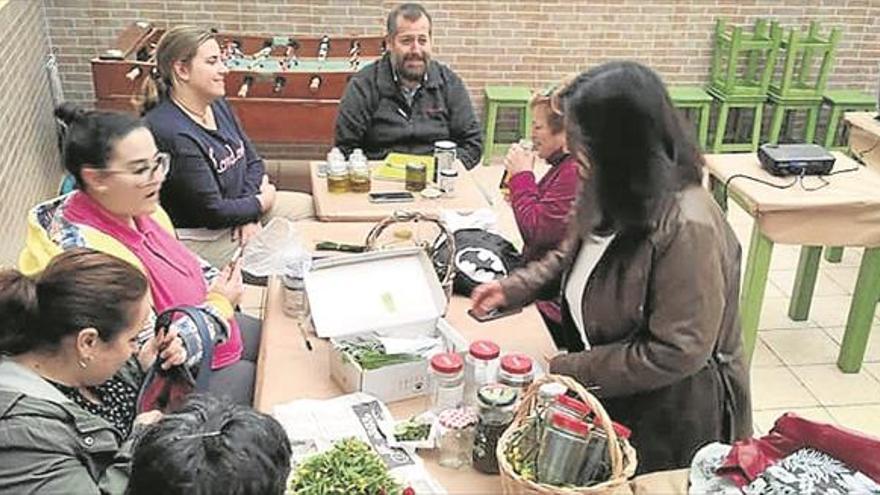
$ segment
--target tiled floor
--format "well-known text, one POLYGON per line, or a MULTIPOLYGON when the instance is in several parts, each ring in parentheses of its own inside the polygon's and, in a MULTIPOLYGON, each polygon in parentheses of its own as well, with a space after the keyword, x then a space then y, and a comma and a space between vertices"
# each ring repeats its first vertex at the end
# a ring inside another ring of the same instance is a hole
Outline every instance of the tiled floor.
MULTIPOLYGON (((860 249, 846 249, 841 264, 822 263, 809 319, 804 322, 791 321, 787 315, 789 300, 799 253, 799 246, 776 245, 774 249, 757 344, 753 360, 751 377, 755 426, 758 433, 766 433, 781 414, 789 410, 810 418, 845 426, 880 436, 880 318, 876 318, 863 368, 859 374, 845 374, 836 369, 836 361, 861 257, 860 249)), ((752 219, 731 201, 728 218, 742 244, 744 265, 752 226, 752 219)), ((242 307, 247 312, 259 317, 263 289, 248 286, 242 307)), ((499 218, 502 228, 512 226, 512 220, 502 211, 499 218)))

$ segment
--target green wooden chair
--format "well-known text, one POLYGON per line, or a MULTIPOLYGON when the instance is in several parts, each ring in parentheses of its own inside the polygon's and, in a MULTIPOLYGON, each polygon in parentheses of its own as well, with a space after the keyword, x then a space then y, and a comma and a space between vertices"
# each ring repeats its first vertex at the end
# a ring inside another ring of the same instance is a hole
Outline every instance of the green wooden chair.
POLYGON ((686 114, 689 111, 693 110, 697 112, 697 138, 702 149, 705 150, 708 140, 708 133, 711 107, 713 100, 712 96, 700 87, 694 86, 671 86, 667 88, 674 106, 686 114))
POLYGON ((710 81, 706 91, 719 103, 719 110, 714 137, 711 149, 713 153, 744 151, 756 152, 761 135, 763 107, 774 70, 783 32, 776 21, 769 23, 765 20, 757 20, 753 33, 744 33, 742 27, 736 26, 729 29, 725 20, 718 19, 715 26, 713 49, 710 72, 710 81), (752 128, 747 140, 739 141, 739 112, 750 109, 754 111, 752 128), (729 143, 724 142, 730 110, 737 110, 734 123, 733 142, 729 143))
POLYGON ((848 149, 845 143, 839 144, 837 136, 840 122, 844 113, 852 111, 870 111, 875 109, 877 104, 877 96, 859 91, 853 90, 839 89, 841 90, 825 90, 823 97, 823 104, 830 107, 830 113, 827 130, 824 142, 824 147, 829 150, 841 151, 845 152, 848 149))
POLYGON ((485 121, 483 151, 483 165, 489 165, 496 148, 496 129, 498 110, 502 108, 514 108, 519 110, 519 124, 520 136, 529 138, 531 130, 531 112, 529 104, 532 94, 528 88, 517 86, 487 86, 484 91, 485 97, 484 103, 486 116, 485 121))
POLYGON ((782 77, 778 84, 771 83, 768 94, 770 104, 774 106, 769 135, 769 142, 778 143, 781 136, 785 114, 790 111, 807 111, 803 142, 810 143, 814 141, 819 112, 829 76, 834 62, 835 51, 840 39, 841 31, 839 27, 833 28, 828 36, 823 37, 819 33, 820 27, 818 22, 812 21, 806 34, 797 29, 791 29, 781 46, 785 59, 782 72, 782 77), (818 60, 818 68, 814 73, 814 65, 818 60))

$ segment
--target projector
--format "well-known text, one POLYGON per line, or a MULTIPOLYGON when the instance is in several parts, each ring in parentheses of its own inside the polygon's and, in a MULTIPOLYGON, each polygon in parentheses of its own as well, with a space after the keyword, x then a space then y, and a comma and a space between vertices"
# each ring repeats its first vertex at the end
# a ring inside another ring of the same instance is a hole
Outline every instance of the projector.
POLYGON ((763 169, 773 175, 778 176, 826 175, 833 169, 835 157, 822 147, 815 144, 764 144, 759 147, 758 156, 763 169))

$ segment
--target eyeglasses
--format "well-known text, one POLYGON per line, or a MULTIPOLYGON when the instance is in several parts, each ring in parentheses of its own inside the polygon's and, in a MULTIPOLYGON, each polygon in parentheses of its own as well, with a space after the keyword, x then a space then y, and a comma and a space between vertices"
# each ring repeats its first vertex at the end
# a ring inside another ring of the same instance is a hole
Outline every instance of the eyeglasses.
POLYGON ((152 159, 133 162, 138 165, 132 170, 123 170, 105 169, 101 171, 106 174, 116 174, 133 176, 141 184, 146 184, 152 180, 156 176, 157 172, 161 172, 162 177, 166 175, 170 169, 171 158, 169 153, 159 152, 152 159))

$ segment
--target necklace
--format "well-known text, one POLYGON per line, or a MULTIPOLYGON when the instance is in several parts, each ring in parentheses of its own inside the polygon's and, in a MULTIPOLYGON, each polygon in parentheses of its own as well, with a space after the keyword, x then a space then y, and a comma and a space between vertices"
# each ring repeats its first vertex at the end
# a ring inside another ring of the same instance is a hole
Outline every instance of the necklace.
POLYGON ((191 115, 198 121, 207 126, 207 116, 208 110, 210 107, 209 105, 204 112, 200 113, 194 110, 187 105, 178 97, 172 96, 173 101, 184 110, 191 115))

